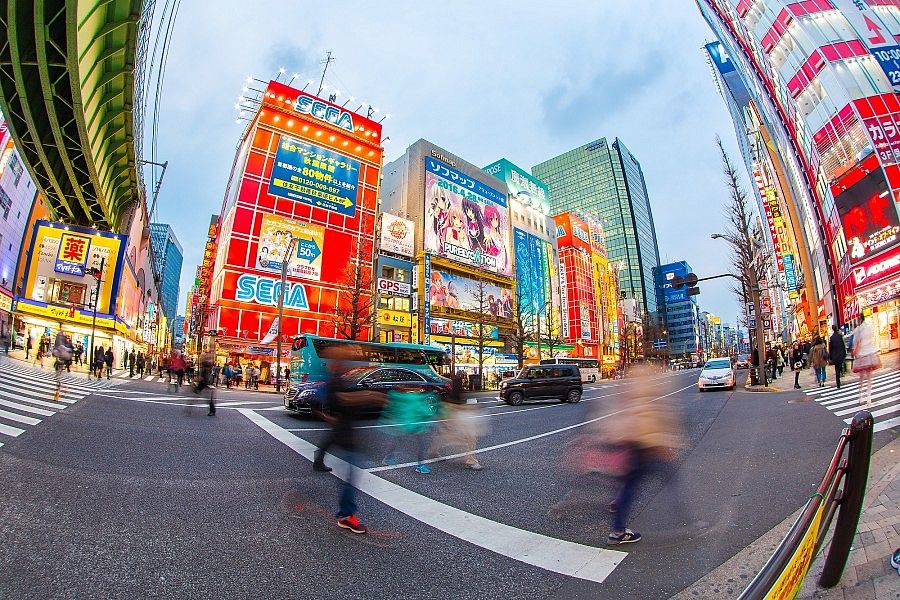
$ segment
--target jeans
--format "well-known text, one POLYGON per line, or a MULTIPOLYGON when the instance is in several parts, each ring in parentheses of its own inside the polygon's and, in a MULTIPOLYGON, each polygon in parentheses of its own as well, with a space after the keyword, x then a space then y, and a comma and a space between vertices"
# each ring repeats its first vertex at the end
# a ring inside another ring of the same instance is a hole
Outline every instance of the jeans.
POLYGON ((635 493, 638 484, 644 474, 645 468, 645 462, 640 450, 635 447, 633 450, 633 467, 627 474, 622 477, 622 487, 616 499, 616 509, 614 519, 613 530, 618 532, 625 530, 625 524, 635 493))
POLYGON ((826 379, 826 367, 816 367, 815 369, 817 382, 824 383, 826 379))
POLYGON ((355 480, 356 476, 356 468, 353 464, 354 454, 350 453, 345 459, 348 464, 348 469, 347 478, 344 482, 339 502, 339 510, 335 516, 339 519, 354 515, 357 511, 355 480))

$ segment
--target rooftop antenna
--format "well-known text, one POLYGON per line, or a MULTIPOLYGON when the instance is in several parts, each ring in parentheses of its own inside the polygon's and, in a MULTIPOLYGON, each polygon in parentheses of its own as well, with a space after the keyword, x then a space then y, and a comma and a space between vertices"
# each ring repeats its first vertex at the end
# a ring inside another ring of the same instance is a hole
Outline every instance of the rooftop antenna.
POLYGON ((324 85, 324 81, 328 66, 335 60, 332 56, 331 50, 326 53, 326 58, 324 61, 320 61, 320 64, 324 64, 323 72, 321 78, 319 87, 316 96, 320 96, 324 85))

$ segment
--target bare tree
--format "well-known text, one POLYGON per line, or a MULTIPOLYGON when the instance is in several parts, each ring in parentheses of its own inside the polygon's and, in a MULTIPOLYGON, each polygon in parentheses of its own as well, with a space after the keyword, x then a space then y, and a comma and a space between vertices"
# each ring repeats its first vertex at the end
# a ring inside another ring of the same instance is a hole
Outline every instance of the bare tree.
POLYGON ((340 289, 336 303, 333 321, 337 338, 366 341, 362 340, 363 334, 371 331, 375 316, 375 296, 373 292, 373 281, 371 269, 366 266, 371 264, 371 260, 366 260, 361 245, 361 241, 357 240, 356 253, 345 268, 342 274, 340 289), (341 296, 347 299, 341 302, 341 296))
POLYGON ((523 367, 526 344, 534 339, 536 328, 537 318, 534 305, 531 301, 531 295, 523 291, 520 287, 516 286, 516 302, 513 308, 513 330, 508 339, 518 358, 518 368, 523 367))
MULTIPOLYGON (((754 230, 753 210, 740 182, 736 167, 731 161, 720 138, 716 139, 722 158, 723 172, 729 195, 729 201, 725 208, 726 223, 726 234, 712 236, 724 238, 731 247, 731 275, 738 281, 732 288, 744 307, 753 304, 756 321, 755 341, 761 384, 766 385, 765 368, 765 352, 763 317, 761 307, 759 282, 766 265, 767 255, 762 252, 754 230)), ((748 329, 753 330, 747 321, 748 329)))
MULTIPOLYGON (((539 330, 538 337, 539 351, 541 346, 545 347, 550 358, 556 358, 559 349, 564 343, 564 339, 562 333, 562 326, 559 315, 553 308, 549 301, 545 301, 541 307, 541 311, 546 317, 545 322, 545 326, 539 330)), ((541 358, 539 354, 538 358, 541 358)))
MULTIPOLYGON (((491 302, 489 290, 487 281, 482 280, 478 280, 472 297, 473 305, 468 309, 474 313, 476 322, 476 347, 478 362, 479 389, 484 389, 484 374, 483 369, 486 344, 486 328, 490 323, 496 324, 496 317, 491 311, 491 302)), ((495 299, 494 311, 496 311, 497 303, 500 299, 495 299)))

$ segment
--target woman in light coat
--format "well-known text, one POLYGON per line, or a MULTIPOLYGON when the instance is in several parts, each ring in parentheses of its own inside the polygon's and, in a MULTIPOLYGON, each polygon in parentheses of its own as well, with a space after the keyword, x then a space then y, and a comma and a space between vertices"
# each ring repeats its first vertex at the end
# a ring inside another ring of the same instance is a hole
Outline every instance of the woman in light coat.
POLYGON ((881 363, 875 338, 874 326, 871 319, 864 317, 853 333, 853 372, 859 374, 859 388, 860 392, 859 403, 868 407, 872 406, 871 398, 872 378, 873 372, 881 367, 881 363))

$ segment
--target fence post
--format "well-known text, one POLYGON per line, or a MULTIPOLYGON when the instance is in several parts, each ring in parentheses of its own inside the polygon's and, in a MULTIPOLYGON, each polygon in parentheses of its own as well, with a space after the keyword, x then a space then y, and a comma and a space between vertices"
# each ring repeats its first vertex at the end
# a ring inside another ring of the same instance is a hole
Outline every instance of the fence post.
POLYGON ((869 411, 860 411, 854 417, 849 427, 850 437, 847 464, 847 471, 833 536, 819 581, 819 585, 824 588, 834 587, 840 580, 847 561, 861 512, 867 484, 873 434, 873 417, 869 411))

